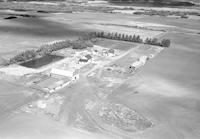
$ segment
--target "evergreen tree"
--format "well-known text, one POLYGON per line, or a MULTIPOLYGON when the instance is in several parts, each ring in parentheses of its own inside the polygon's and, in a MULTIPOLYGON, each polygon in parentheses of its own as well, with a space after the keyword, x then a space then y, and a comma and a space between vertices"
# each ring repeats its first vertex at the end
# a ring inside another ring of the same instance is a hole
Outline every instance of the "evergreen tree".
POLYGON ((118 36, 118 40, 121 40, 121 36, 123 35, 119 34, 118 36))
POLYGON ((136 42, 136 35, 133 35, 132 40, 132 42, 136 42))
POLYGON ((129 36, 127 35, 126 34, 125 41, 129 41, 129 36))
POLYGON ((126 35, 122 34, 121 40, 124 40, 125 36, 126 35))
POLYGON ((111 33, 111 39, 114 39, 114 33, 111 33))
POLYGON ((108 31, 107 36, 106 38, 110 39, 111 37, 110 31, 109 33, 108 31))
POLYGON ((132 40, 132 36, 130 35, 129 34, 129 39, 127 40, 131 41, 132 40))
POLYGON ((100 34, 100 37, 104 38, 104 33, 103 30, 100 34))
POLYGON ((144 43, 147 44, 149 43, 149 38, 148 37, 146 38, 144 43))
POLYGON ((117 31, 114 36, 114 37, 117 41, 118 36, 117 31))
POLYGON ((152 40, 153 39, 149 38, 148 44, 152 44, 152 40))
POLYGON ((138 36, 137 34, 136 39, 136 40, 134 41, 139 42, 140 38, 139 34, 138 36))
POLYGON ((101 32, 98 32, 97 35, 97 37, 101 37, 102 33, 101 35, 101 32))

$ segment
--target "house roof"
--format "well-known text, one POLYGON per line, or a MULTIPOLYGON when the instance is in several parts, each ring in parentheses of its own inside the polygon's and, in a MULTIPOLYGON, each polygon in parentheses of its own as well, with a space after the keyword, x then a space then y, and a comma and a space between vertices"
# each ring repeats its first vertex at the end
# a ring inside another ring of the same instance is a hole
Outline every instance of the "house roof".
POLYGON ((79 59, 79 62, 88 62, 88 59, 81 59, 83 58, 79 59))
POLYGON ((109 49, 108 51, 109 53, 113 53, 114 55, 115 50, 113 49, 109 49))
POLYGON ((88 54, 84 56, 88 59, 91 59, 92 57, 92 56, 88 54))

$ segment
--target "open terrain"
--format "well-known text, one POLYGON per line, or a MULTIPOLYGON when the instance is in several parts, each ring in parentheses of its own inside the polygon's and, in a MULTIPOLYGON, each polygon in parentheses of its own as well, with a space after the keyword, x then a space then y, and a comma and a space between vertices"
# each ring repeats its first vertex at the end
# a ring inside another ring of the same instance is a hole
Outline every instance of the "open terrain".
POLYGON ((200 78, 198 73, 199 69, 199 56, 198 41, 197 36, 188 37, 184 34, 168 34, 167 33, 168 37, 172 37, 174 47, 170 49, 162 51, 159 56, 146 65, 145 65, 143 69, 130 80, 115 91, 114 91, 112 96, 110 98, 114 101, 121 102, 129 107, 134 108, 138 111, 150 118, 151 117, 157 126, 154 128, 143 134, 138 134, 137 136, 138 138, 148 136, 148 138, 192 138, 199 138, 199 134, 198 129, 200 128, 198 123, 200 119, 198 118, 200 114, 199 109, 199 84, 200 78), (133 94, 136 90, 139 94, 133 94), (195 38, 196 42, 191 40, 195 38), (128 90, 124 93, 121 93, 125 91, 123 90, 128 90))
MULTIPOLYGON (((50 64, 35 68, 29 68, 16 64, 0 67, 0 138, 11 139, 20 138, 24 139, 63 138, 90 138, 92 139, 97 138, 150 139, 196 139, 200 138, 200 96, 199 92, 200 88, 200 63, 200 33, 200 20, 197 18, 179 18, 171 16, 164 17, 160 16, 139 15, 127 13, 115 13, 110 11, 110 9, 115 10, 124 9, 125 6, 107 5, 107 12, 102 10, 94 11, 96 5, 72 12, 36 12, 32 6, 30 11, 18 11, 5 9, 0 11, 0 62, 4 62, 18 53, 27 50, 39 48, 42 45, 67 39, 72 39, 81 37, 89 32, 100 31, 132 35, 133 34, 140 35, 142 39, 156 37, 159 41, 166 38, 171 40, 171 46, 168 48, 146 44, 101 38, 94 42, 94 47, 79 50, 66 48, 54 52, 64 58, 50 64), (64 71, 75 70, 80 73, 76 76, 65 78, 64 71), (145 58, 145 63, 138 68, 132 69, 131 65, 142 58, 145 58), (57 70, 64 75, 58 76, 51 74, 57 70)), ((191 7, 184 11, 191 11, 200 12, 196 6, 193 10, 191 7)), ((175 7, 170 9, 183 12, 184 8, 175 7)), ((141 10, 141 7, 133 7, 137 10, 141 10)), ((154 10, 160 10, 160 8, 153 7, 154 10)), ((146 7, 147 10, 152 7, 146 7)))

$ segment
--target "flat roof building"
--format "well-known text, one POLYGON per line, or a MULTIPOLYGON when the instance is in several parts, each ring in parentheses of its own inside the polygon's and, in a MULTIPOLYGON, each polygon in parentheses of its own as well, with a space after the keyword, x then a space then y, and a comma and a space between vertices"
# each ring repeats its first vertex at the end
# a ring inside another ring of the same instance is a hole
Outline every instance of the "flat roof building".
POLYGON ((70 78, 74 80, 79 79, 79 71, 76 69, 66 69, 52 68, 50 73, 52 77, 52 74, 66 77, 70 78))

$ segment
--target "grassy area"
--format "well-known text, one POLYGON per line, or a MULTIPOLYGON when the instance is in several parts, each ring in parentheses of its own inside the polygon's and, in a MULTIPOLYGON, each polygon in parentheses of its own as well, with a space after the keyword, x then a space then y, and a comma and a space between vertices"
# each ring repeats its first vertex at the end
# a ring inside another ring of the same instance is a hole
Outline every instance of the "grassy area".
POLYGON ((139 138, 144 138, 159 139, 163 137, 174 139, 172 138, 199 138, 199 134, 197 133, 195 129, 199 129, 199 124, 198 126, 200 112, 199 111, 200 102, 199 99, 199 93, 200 85, 199 87, 200 76, 199 71, 200 67, 199 63, 200 57, 199 58, 200 50, 199 45, 200 41, 198 35, 185 34, 179 33, 170 33, 162 37, 169 37, 172 41, 172 48, 163 50, 157 57, 153 59, 146 63, 144 67, 132 78, 113 92, 113 95, 109 98, 116 102, 124 104, 130 108, 134 109, 144 115, 152 119, 155 123, 155 127, 152 128, 151 132, 142 134, 137 136, 139 138), (138 94, 134 94, 133 91, 138 91, 138 94), (189 131, 186 129, 192 129, 189 131))
POLYGON ((26 88, 22 86, 14 84, 12 84, 3 80, 0 80, 0 113, 0 118, 3 115, 8 113, 23 105, 36 98, 36 97, 32 95, 37 92, 36 91, 29 88, 26 88))
POLYGON ((116 40, 104 39, 97 39, 97 42, 96 40, 95 45, 98 45, 103 47, 115 49, 122 50, 128 50, 132 48, 137 46, 137 45, 136 43, 121 41, 116 40))

